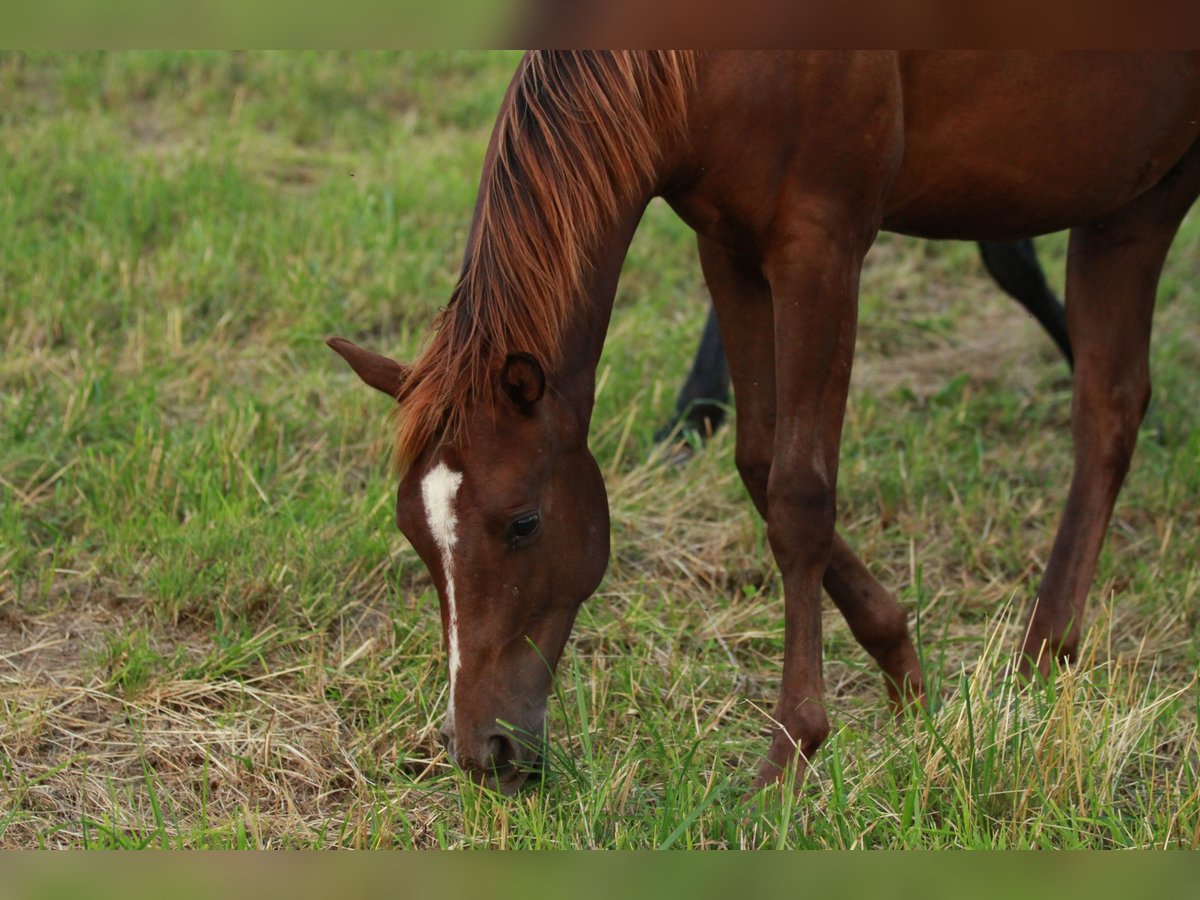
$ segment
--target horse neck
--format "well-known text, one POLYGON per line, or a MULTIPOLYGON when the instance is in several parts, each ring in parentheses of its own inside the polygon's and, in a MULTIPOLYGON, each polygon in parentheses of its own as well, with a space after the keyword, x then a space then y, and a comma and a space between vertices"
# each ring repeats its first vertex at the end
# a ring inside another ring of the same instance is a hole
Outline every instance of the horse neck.
MULTIPOLYGON (((655 82, 658 59, 641 59, 641 103, 614 103, 629 115, 620 123, 580 129, 574 105, 559 109, 563 97, 550 90, 548 98, 521 94, 529 85, 525 68, 519 69, 507 94, 490 141, 463 268, 466 302, 488 303, 486 332, 500 335, 502 344, 529 344, 501 348, 508 352, 523 350, 541 358, 556 389, 590 416, 595 375, 611 313, 622 262, 647 202, 668 179, 685 139, 680 118, 685 115, 678 71, 655 82)), ((538 59, 538 77, 549 79, 581 62, 573 58, 552 63, 538 59)), ((589 77, 564 77, 563 90, 575 88, 587 100, 589 77)), ((610 100, 628 85, 609 71, 610 100)))
POLYGON ((632 198, 607 228, 603 230, 590 255, 590 265, 580 282, 581 289, 576 308, 562 339, 559 370, 553 374, 561 394, 589 421, 594 397, 596 374, 608 329, 622 266, 634 234, 650 196, 632 198))

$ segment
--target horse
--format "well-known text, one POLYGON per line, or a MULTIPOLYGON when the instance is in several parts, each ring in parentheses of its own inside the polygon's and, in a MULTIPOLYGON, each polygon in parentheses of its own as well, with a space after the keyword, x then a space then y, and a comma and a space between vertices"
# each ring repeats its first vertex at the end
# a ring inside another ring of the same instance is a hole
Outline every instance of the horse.
POLYGON ((855 342, 859 277, 864 256, 881 230, 939 239, 1014 240, 1070 228, 1065 318, 1075 361, 1072 405, 1073 473, 1061 522, 1016 658, 1023 678, 1041 678, 1077 656, 1088 590, 1150 394, 1148 351, 1157 281, 1178 225, 1200 191, 1200 52, 657 52, 528 52, 507 89, 488 147, 459 279, 420 355, 410 366, 336 338, 328 341, 365 383, 398 403, 396 522, 429 570, 438 593, 449 671, 449 702, 442 733, 449 755, 470 778, 507 794, 519 788, 537 761, 536 737, 544 733, 547 697, 578 608, 600 583, 610 551, 605 483, 587 442, 598 366, 622 262, 649 199, 660 195, 697 234, 701 263, 725 341, 737 405, 735 461, 782 575, 784 650, 772 735, 753 785, 800 779, 830 729, 824 694, 820 605, 822 585, 881 670, 892 707, 922 703, 925 684, 902 605, 876 580, 835 526, 839 447, 855 342))
MULTIPOLYGON (((676 398, 672 418, 655 432, 655 443, 669 442, 677 435, 692 436, 703 442, 723 425, 730 402, 730 380, 728 364, 714 310, 710 307, 692 365, 676 398)), ((1064 308, 1047 283, 1032 241, 1027 239, 1013 242, 981 242, 977 245, 985 267, 1004 292, 1015 299, 1039 322, 1063 355, 1069 367, 1074 365, 1066 328, 1064 308)), ((685 461, 692 451, 687 443, 681 443, 673 450, 677 461, 685 461)))

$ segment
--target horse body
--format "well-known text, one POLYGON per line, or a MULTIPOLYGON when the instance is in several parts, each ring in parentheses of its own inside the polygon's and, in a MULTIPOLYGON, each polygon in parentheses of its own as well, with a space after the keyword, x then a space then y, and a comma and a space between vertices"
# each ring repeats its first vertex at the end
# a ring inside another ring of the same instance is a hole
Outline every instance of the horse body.
POLYGON ((1072 226, 1066 315, 1075 356, 1075 472, 1064 518, 1022 649, 1023 666, 1046 671, 1051 657, 1075 653, 1085 596, 1148 395, 1149 326, 1158 272, 1179 221, 1199 191, 1200 73, 1196 54, 731 53, 530 54, 516 74, 489 149, 460 285, 429 346, 412 370, 345 343, 335 347, 366 381, 399 399, 405 415, 398 446, 408 469, 398 492, 397 519, 438 584, 452 666, 448 745, 463 768, 503 790, 515 790, 532 755, 517 735, 540 732, 550 678, 580 603, 596 588, 608 558, 608 521, 602 481, 586 444, 595 376, 622 261, 646 202, 658 193, 698 232, 701 260, 726 344, 738 404, 736 460, 782 573, 785 602, 785 654, 774 738, 758 779, 765 784, 813 753, 828 732, 821 671, 821 585, 882 669, 896 705, 922 697, 922 676, 903 610, 835 531, 838 452, 854 344, 858 279, 863 258, 880 228, 964 239, 1019 237, 1072 226))
POLYGON ((1200 94, 1200 55, 1180 53, 1172 57, 1141 53, 909 53, 899 56, 905 123, 905 160, 888 195, 882 228, 923 237, 1011 239, 1056 231, 1103 217, 1154 186, 1200 135, 1195 122, 1200 94))
POLYGON ((748 232, 766 234, 778 205, 795 203, 787 189, 800 189, 810 203, 814 192, 829 190, 844 199, 852 189, 838 180, 860 179, 875 166, 893 174, 879 203, 880 229, 921 237, 979 240, 1009 240, 1061 230, 1103 217, 1157 184, 1200 134, 1200 54, 927 52, 830 54, 717 55, 703 77, 722 84, 720 91, 702 92, 692 109, 689 145, 683 149, 676 173, 693 173, 686 190, 666 192, 683 218, 705 236, 727 244, 741 243, 748 232))

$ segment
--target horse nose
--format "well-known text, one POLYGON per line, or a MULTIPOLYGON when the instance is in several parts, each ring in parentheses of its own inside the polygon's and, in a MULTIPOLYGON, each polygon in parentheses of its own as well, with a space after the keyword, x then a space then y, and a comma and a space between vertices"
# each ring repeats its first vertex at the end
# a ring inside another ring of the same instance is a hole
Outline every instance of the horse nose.
POLYGON ((510 736, 495 734, 486 739, 487 755, 484 761, 484 770, 489 774, 495 774, 501 776, 508 774, 512 768, 517 755, 516 747, 510 736))

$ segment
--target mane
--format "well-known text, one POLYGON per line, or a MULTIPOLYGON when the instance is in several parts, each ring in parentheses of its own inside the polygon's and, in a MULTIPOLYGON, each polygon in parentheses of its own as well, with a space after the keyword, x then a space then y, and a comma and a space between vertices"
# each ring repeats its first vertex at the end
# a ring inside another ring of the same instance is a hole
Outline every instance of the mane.
POLYGON ((561 339, 576 307, 580 285, 601 230, 613 221, 622 202, 644 190, 660 157, 663 135, 678 133, 683 128, 687 93, 695 78, 695 53, 683 51, 552 52, 532 51, 523 58, 495 127, 492 163, 483 173, 473 226, 458 283, 446 308, 435 319, 431 339, 413 366, 402 393, 394 460, 402 472, 434 438, 453 439, 459 435, 467 407, 489 395, 487 388, 506 352, 530 352, 551 372, 561 361, 561 339))

